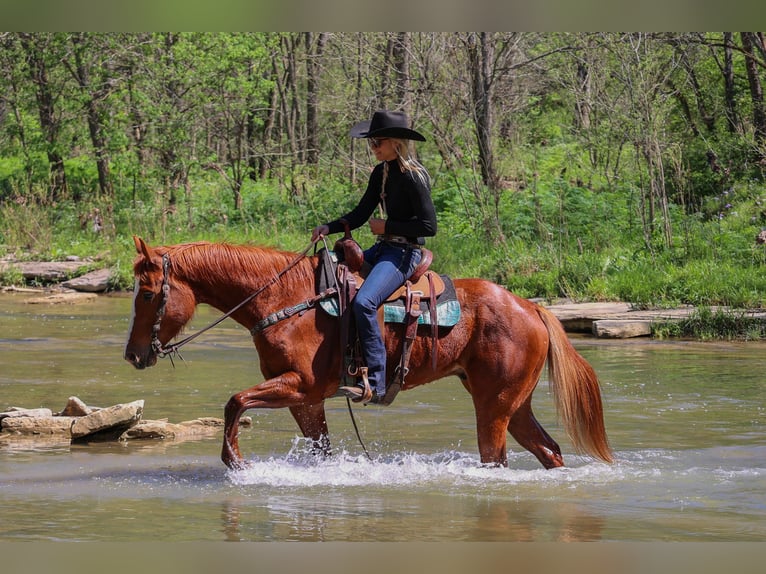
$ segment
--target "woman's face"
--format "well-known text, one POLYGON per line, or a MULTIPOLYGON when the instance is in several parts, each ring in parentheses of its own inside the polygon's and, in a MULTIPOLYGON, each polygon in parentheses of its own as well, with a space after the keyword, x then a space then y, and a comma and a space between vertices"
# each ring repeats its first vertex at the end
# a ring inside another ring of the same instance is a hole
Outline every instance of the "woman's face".
POLYGON ((389 138, 369 138, 369 145, 378 161, 390 161, 397 158, 396 145, 394 140, 389 138))

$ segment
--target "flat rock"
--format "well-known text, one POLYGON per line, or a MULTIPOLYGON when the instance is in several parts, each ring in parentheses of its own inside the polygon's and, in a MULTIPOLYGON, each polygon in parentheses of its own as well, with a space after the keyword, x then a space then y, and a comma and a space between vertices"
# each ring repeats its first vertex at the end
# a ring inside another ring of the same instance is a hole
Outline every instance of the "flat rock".
POLYGON ((652 320, 610 320, 606 319, 593 321, 592 327, 594 336, 601 338, 615 338, 620 339, 647 336, 651 335, 652 329, 652 320))
POLYGON ((49 417, 53 415, 52 410, 45 408, 41 408, 31 409, 15 407, 11 407, 9 410, 0 413, 0 420, 7 418, 30 417, 49 417))
POLYGON ((26 416, 22 417, 4 418, 0 423, 2 430, 2 434, 48 436, 71 437, 71 429, 75 420, 78 420, 74 417, 52 416, 39 416, 37 417, 26 416))
POLYGON ((107 290, 111 272, 109 269, 100 269, 72 279, 63 282, 62 286, 67 288, 85 292, 103 292, 107 290))
POLYGON ((43 282, 57 282, 68 279, 80 269, 90 263, 79 261, 34 262, 18 262, 0 261, 0 272, 10 268, 18 269, 19 271, 26 280, 35 280, 43 282))
POLYGON ((567 332, 586 333, 604 337, 621 338, 640 336, 646 336, 651 334, 651 323, 656 322, 681 320, 696 310, 691 305, 672 309, 635 309, 630 303, 614 302, 587 302, 585 303, 558 303, 546 307, 559 319, 567 332), (614 323, 602 323, 604 321, 614 321, 614 323), (595 326, 597 322, 601 323, 600 327, 595 326), (620 324, 615 321, 625 322, 620 324))
MULTIPOLYGON (((203 417, 198 419, 176 423, 171 423, 166 420, 142 420, 127 430, 120 436, 120 440, 147 439, 171 439, 180 440, 192 438, 199 438, 215 434, 223 428, 225 423, 223 419, 211 417, 203 417)), ((240 426, 248 426, 253 423, 249 417, 243 417, 240 421, 240 426)))
POLYGON ((95 293, 69 292, 64 292, 45 296, 29 298, 25 302, 28 304, 75 304, 94 300, 99 296, 95 293))
POLYGON ((108 429, 122 428, 132 426, 138 422, 142 416, 144 404, 144 400, 138 400, 130 403, 116 405, 102 409, 82 417, 77 417, 72 425, 72 439, 78 439, 108 429))
POLYGON ((614 315, 628 313, 631 309, 631 305, 627 303, 611 303, 594 302, 590 303, 563 303, 546 306, 559 320, 562 324, 567 332, 592 333, 594 320, 610 318, 614 315))

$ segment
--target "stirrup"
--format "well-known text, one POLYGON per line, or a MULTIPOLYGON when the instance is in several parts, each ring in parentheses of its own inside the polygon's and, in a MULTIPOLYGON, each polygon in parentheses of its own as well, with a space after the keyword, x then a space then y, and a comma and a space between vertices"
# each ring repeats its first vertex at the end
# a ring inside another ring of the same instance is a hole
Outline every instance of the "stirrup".
POLYGON ((357 385, 353 386, 343 386, 339 387, 339 393, 341 393, 352 400, 352 402, 366 404, 372 400, 373 395, 368 378, 368 371, 367 367, 359 367, 359 374, 360 378, 357 381, 357 385), (358 385, 361 381, 362 386, 358 385))
POLYGON ((391 404, 402 389, 404 382, 404 378, 410 370, 406 366, 402 377, 401 366, 397 366, 393 380, 387 385, 385 394, 381 397, 378 398, 378 403, 387 406, 391 404))
POLYGON ((402 387, 401 383, 397 382, 392 382, 387 388, 385 394, 381 397, 378 398, 377 403, 386 406, 390 406, 400 391, 402 387))

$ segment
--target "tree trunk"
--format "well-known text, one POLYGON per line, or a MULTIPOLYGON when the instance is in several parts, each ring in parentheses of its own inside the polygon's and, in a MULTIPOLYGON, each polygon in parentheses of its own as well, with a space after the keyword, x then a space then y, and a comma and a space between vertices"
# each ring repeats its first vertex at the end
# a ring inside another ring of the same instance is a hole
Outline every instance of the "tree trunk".
POLYGON ((476 34, 472 33, 468 37, 468 53, 471 77, 471 94, 474 125, 477 140, 481 174, 484 184, 494 192, 500 187, 494 164, 494 159, 492 147, 492 134, 493 116, 492 112, 493 84, 492 65, 494 58, 494 47, 487 32, 483 32, 476 34))
POLYGON ((736 105, 736 97, 735 78, 733 60, 733 35, 730 31, 723 34, 724 42, 724 64, 723 71, 725 100, 726 116, 728 131, 732 134, 736 133, 738 124, 739 123, 736 105))
MULTIPOLYGON (((751 32, 741 32, 740 34, 745 55, 745 64, 750 90, 753 112, 753 124, 755 137, 758 144, 762 144, 766 143, 766 110, 764 107, 764 99, 762 85, 758 73, 758 65, 755 58, 754 49, 760 40, 756 34, 751 32)), ((758 152, 762 159, 766 153, 763 150, 758 152)))
POLYGON ((406 32, 400 32, 397 35, 394 45, 393 57, 396 77, 396 94, 397 100, 400 110, 404 112, 411 118, 412 116, 412 103, 410 81, 410 62, 411 44, 410 33, 406 32))
POLYGON ((84 34, 78 33, 71 36, 71 40, 74 50, 75 66, 70 69, 86 99, 85 104, 88 127, 94 151, 101 195, 107 198, 113 197, 113 189, 110 176, 108 151, 101 118, 102 114, 100 108, 101 104, 108 94, 108 79, 99 82, 100 87, 94 89, 92 85, 90 72, 83 59, 84 51, 89 48, 83 46, 84 34))
POLYGON ((319 78, 320 62, 326 41, 327 33, 320 33, 314 41, 314 34, 307 31, 304 35, 306 44, 307 78, 306 113, 306 130, 307 164, 312 165, 317 165, 319 157, 319 129, 318 122, 319 78))
POLYGON ((577 100, 575 106, 575 117, 577 128, 584 130, 588 130, 591 125, 591 110, 592 112, 591 101, 592 97, 591 90, 591 79, 590 68, 587 62, 580 60, 577 64, 576 72, 577 76, 577 100))
POLYGON ((35 92, 41 128, 46 144, 46 152, 49 164, 50 174, 50 187, 49 200, 55 202, 66 194, 68 190, 64 161, 58 149, 61 124, 56 114, 54 91, 49 79, 49 72, 45 57, 50 52, 48 46, 41 45, 45 40, 45 35, 24 33, 20 37, 26 56, 30 77, 35 87, 35 92))

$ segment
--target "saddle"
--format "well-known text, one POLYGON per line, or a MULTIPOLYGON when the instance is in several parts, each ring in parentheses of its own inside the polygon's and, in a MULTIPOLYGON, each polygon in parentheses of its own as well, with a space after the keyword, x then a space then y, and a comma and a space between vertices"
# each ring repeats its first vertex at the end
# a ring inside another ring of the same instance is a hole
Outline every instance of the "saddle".
MULTIPOLYGON (((436 368, 438 352, 438 336, 439 318, 437 308, 437 298, 446 292, 446 280, 429 269, 433 256, 431 251, 421 247, 422 255, 421 260, 411 276, 404 284, 387 298, 384 306, 394 305, 404 311, 392 314, 401 318, 396 321, 404 324, 400 361, 391 380, 387 382, 386 394, 378 400, 381 404, 390 405, 405 383, 413 343, 417 335, 418 324, 429 323, 432 346, 432 369, 436 368), (425 311, 428 315, 427 319, 423 316, 425 311)), ((352 320, 348 308, 358 289, 363 283, 370 266, 364 263, 362 249, 351 237, 347 226, 346 234, 335 243, 333 254, 323 250, 323 264, 320 270, 325 279, 319 278, 318 290, 332 281, 337 285, 337 314, 341 320, 340 342, 344 355, 341 378, 353 378, 351 385, 355 384, 357 376, 361 376, 367 385, 361 349, 354 335, 352 340, 352 320)), ((320 306, 331 312, 325 304, 320 306)), ((391 315, 384 311, 384 317, 391 315)), ((365 399, 370 400, 366 392, 365 399)))

